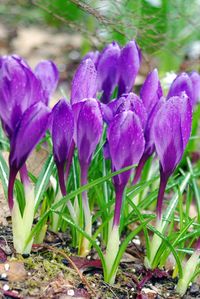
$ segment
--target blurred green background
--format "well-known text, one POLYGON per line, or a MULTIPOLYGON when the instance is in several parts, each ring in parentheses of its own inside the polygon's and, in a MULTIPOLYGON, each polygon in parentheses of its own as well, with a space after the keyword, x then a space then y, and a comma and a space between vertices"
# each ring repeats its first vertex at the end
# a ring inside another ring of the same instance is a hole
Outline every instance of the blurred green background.
MULTIPOLYGON (((156 66, 159 67, 160 74, 164 74, 169 71, 179 71, 184 70, 189 71, 194 69, 199 71, 200 53, 200 0, 87 0, 83 1, 79 0, 35 0, 31 1, 25 0, 1 0, 0 5, 0 24, 5 27, 7 31, 6 35, 8 52, 12 52, 13 48, 12 43, 12 39, 16 39, 20 28, 29 28, 32 26, 37 27, 41 31, 52 32, 52 37, 49 38, 51 43, 56 47, 56 37, 60 34, 66 33, 69 39, 77 35, 80 36, 80 44, 75 46, 77 54, 72 55, 72 60, 80 60, 80 56, 92 49, 100 49, 104 47, 106 43, 116 40, 122 45, 132 38, 136 39, 143 52, 143 61, 144 63, 142 71, 145 73, 156 66)), ((68 48, 63 49, 63 56, 70 60, 68 48)), ((33 33, 29 39, 35 38, 33 33)), ((1 53, 6 53, 5 48, 1 53)), ((23 47, 23 41, 19 44, 23 47)), ((54 57, 50 53, 50 59, 54 57)), ((72 44, 70 51, 74 48, 72 44)))

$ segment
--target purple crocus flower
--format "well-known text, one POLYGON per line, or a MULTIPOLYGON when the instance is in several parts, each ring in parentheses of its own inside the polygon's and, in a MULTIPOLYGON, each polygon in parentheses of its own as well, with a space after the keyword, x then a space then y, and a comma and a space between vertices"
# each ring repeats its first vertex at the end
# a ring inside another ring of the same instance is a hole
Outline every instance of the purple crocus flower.
POLYGON ((65 101, 65 99, 61 99, 54 107, 52 113, 52 135, 53 147, 54 159, 57 167, 60 186, 61 191, 63 196, 67 195, 66 194, 65 177, 64 175, 65 167, 67 165, 69 170, 71 164, 71 160, 73 155, 74 141, 73 142, 74 126, 74 119, 72 110, 70 104, 65 101), (69 166, 66 164, 70 164, 69 166))
POLYGON ((92 52, 88 52, 84 57, 82 60, 82 61, 88 59, 88 58, 92 60, 96 68, 97 68, 97 66, 100 55, 99 51, 90 51, 92 52))
POLYGON ((191 80, 188 74, 186 73, 181 73, 176 77, 172 83, 168 93, 167 98, 168 99, 171 97, 177 96, 181 96, 182 93, 185 92, 187 96, 188 96, 193 106, 194 102, 193 91, 193 85, 191 80))
POLYGON ((97 74, 95 66, 93 61, 89 58, 88 59, 84 59, 79 66, 73 78, 71 92, 71 104, 73 104, 87 98, 91 98, 95 97, 97 90, 97 74))
POLYGON ((24 60, 19 57, 15 55, 10 56, 2 56, 0 59, 0 116, 4 127, 8 135, 11 136, 19 120, 24 112, 29 106, 42 99, 42 89, 40 81, 36 78, 34 74, 24 60))
POLYGON ((129 93, 132 89, 137 75, 140 67, 141 59, 141 53, 139 48, 137 44, 134 40, 131 40, 121 51, 121 52, 119 60, 119 74, 118 93, 118 97, 125 93, 129 93))
POLYGON ((114 90, 117 85, 119 77, 118 62, 120 54, 120 49, 119 45, 115 42, 112 43, 107 45, 100 55, 99 56, 97 66, 97 72, 98 90, 103 92, 101 97, 101 101, 104 103, 108 103, 110 101, 112 94, 114 90))
POLYGON ((37 102, 42 101, 47 105, 49 98, 56 86, 58 78, 58 74, 55 65, 51 62, 46 61, 39 64, 36 68, 37 77, 28 65, 23 59, 16 55, 10 56, 2 56, 0 59, 0 117, 2 121, 4 129, 10 139, 19 121, 26 109, 32 105, 37 102))
POLYGON ((191 103, 189 99, 185 94, 180 97, 176 96, 171 98, 161 105, 161 107, 156 115, 153 126, 153 134, 156 151, 160 161, 160 184, 157 203, 157 215, 159 220, 161 220, 162 214, 162 206, 163 198, 167 182, 170 176, 171 176, 182 157, 190 136, 191 131, 192 115, 192 108, 191 103))
MULTIPOLYGON (((80 165, 81 173, 81 185, 87 184, 88 178, 88 171, 91 160, 96 147, 99 142, 102 135, 103 127, 103 123, 101 111, 99 103, 94 99, 87 99, 73 105, 73 109, 75 122, 75 132, 74 136, 76 145, 78 150, 78 156, 80 165)), ((91 220, 91 216, 88 199, 86 190, 82 195, 83 203, 83 207, 85 219, 85 230, 90 236, 91 234, 92 225, 91 220)), ((83 239, 83 243, 81 249, 80 254, 84 256, 88 253, 89 242, 85 239, 83 239)))
POLYGON ((45 105, 41 101, 33 105, 26 110, 14 131, 11 140, 9 160, 10 173, 9 176, 8 197, 8 201, 10 209, 12 210, 13 204, 13 189, 16 176, 18 171, 22 168, 31 152, 40 140, 44 135, 47 129, 50 115, 50 109, 45 105))
MULTIPOLYGON (((113 171, 117 171, 128 166, 138 163, 143 153, 145 143, 141 123, 138 117, 134 112, 130 111, 124 111, 124 112, 117 114, 109 125, 108 127, 107 136, 109 148, 109 151, 112 163, 112 167, 113 171)), ((113 226, 119 226, 121 208, 123 195, 124 190, 127 184, 131 174, 131 170, 125 172, 114 177, 114 183, 116 195, 116 199, 115 210, 114 215, 113 226)))
POLYGON ((58 70, 56 66, 52 61, 48 60, 43 60, 37 65, 34 72, 36 76, 40 81, 42 85, 43 93, 43 101, 47 106, 49 103, 50 97, 51 97, 53 93, 56 89, 58 82, 59 78, 59 74, 58 70))
POLYGON ((135 184, 139 181, 141 174, 141 173, 146 162, 153 153, 155 149, 152 133, 152 130, 154 119, 162 103, 161 99, 163 94, 161 86, 158 75, 158 73, 157 69, 154 69, 153 71, 149 73, 142 87, 140 92, 140 96, 144 105, 147 115, 147 119, 146 124, 144 128, 145 146, 145 149, 140 161, 136 169, 135 175, 134 177, 133 184, 135 184))
POLYGON ((193 104, 195 104, 200 101, 200 76, 197 72, 193 71, 194 72, 189 73, 189 76, 192 83, 193 95, 193 104))

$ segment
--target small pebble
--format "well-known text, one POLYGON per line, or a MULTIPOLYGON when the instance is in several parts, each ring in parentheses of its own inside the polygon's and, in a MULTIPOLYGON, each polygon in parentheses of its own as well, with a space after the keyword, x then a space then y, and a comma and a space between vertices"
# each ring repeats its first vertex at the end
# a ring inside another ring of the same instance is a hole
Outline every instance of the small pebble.
POLYGON ((87 257, 88 260, 91 260, 91 256, 89 254, 87 257))
POLYGON ((27 276, 31 276, 31 272, 26 273, 29 275, 27 276))
POLYGON ((71 289, 67 291, 67 295, 71 296, 75 296, 73 295, 75 294, 73 289, 71 289))
POLYGON ((7 262, 4 266, 5 271, 8 271, 10 267, 10 266, 7 262))
POLYGON ((1 278, 5 279, 6 277, 7 279, 7 274, 6 273, 2 273, 1 276, 1 278))
POLYGON ((135 290, 134 286, 133 288, 132 286, 131 291, 134 292, 135 290))
POLYGON ((3 287, 4 292, 5 291, 8 291, 9 289, 9 285, 5 284, 3 287))
POLYGON ((141 243, 139 239, 135 239, 131 241, 136 245, 140 245, 141 243))

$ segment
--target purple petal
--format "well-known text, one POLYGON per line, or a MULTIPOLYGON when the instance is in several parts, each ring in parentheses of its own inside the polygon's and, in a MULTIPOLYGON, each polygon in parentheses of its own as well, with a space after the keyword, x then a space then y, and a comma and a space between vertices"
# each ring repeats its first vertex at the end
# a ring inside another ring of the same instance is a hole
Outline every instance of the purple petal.
POLYGON ((83 60, 89 59, 88 58, 92 60, 96 68, 99 60, 100 53, 98 52, 100 51, 96 51, 92 52, 93 51, 89 52, 84 56, 83 60))
MULTIPOLYGON (((109 147, 110 156, 111 156, 113 170, 116 171, 128 166, 138 163, 143 153, 144 149, 144 144, 145 144, 142 127, 139 119, 134 112, 130 111, 126 111, 116 115, 113 120, 108 127, 107 136, 109 147)), ((131 171, 127 171, 115 177, 114 181, 116 185, 126 185, 130 177, 131 171)))
POLYGON ((78 154, 80 163, 85 164, 89 164, 91 160, 93 152, 95 151, 96 147, 100 140, 102 133, 103 127, 103 123, 101 111, 99 104, 95 99, 86 99, 86 100, 73 105, 73 109, 76 127, 75 134, 75 140, 78 150, 78 154))
POLYGON ((52 61, 44 60, 45 61, 41 61, 36 67, 35 70, 35 74, 36 76, 41 82, 44 93, 44 102, 47 106, 48 105, 50 98, 56 89, 58 82, 59 78, 59 74, 58 70, 56 66, 52 61))
POLYGON ((72 110, 70 106, 65 100, 66 99, 61 99, 55 106, 53 109, 52 114, 53 116, 52 131, 53 151, 56 163, 58 164, 62 164, 64 165, 67 159, 72 141, 73 137, 74 129, 74 119, 72 110))
POLYGON ((124 93, 129 93, 132 89, 137 75, 140 67, 141 59, 141 55, 140 50, 138 46, 134 40, 132 41, 131 41, 121 50, 121 54, 119 60, 119 75, 120 73, 119 82, 118 97, 122 95, 124 93))
POLYGON ((97 74, 95 66, 92 60, 90 59, 86 59, 81 62, 73 78, 72 84, 71 95, 71 104, 77 103, 78 102, 86 98, 91 98, 95 97, 97 90, 97 74))
POLYGON ((154 121, 153 132, 156 151, 158 155, 162 168, 163 173, 168 176, 171 175, 180 161, 184 152, 185 147, 189 139, 191 129, 192 115, 191 110, 191 106, 187 97, 172 97, 162 105, 156 116, 154 121))
POLYGON ((195 104, 200 101, 200 75, 196 72, 194 71, 190 73, 189 76, 191 80, 192 84, 193 92, 193 104, 195 104))
POLYGON ((44 135, 48 126, 48 121, 50 114, 49 108, 45 106, 42 102, 40 102, 33 105, 26 110, 13 134, 11 142, 11 146, 9 160, 10 167, 14 168, 19 170, 25 162, 29 155, 33 149, 44 135))
POLYGON ((13 56, 4 56, 0 58, 0 116, 5 126, 8 130, 10 136, 14 130, 24 111, 31 105, 42 99, 42 93, 41 84, 24 60, 14 54, 13 56))
POLYGON ((98 60, 97 69, 98 91, 103 91, 102 98, 101 96, 101 101, 104 103, 108 103, 110 100, 113 92, 117 84, 119 76, 118 67, 118 62, 120 54, 120 50, 119 45, 115 42, 113 42, 106 47, 100 55, 98 60))
POLYGON ((159 80, 158 73, 157 69, 154 69, 153 71, 149 73, 142 87, 140 92, 140 96, 143 102, 145 107, 148 114, 152 111, 153 107, 157 104, 158 100, 161 98, 163 94, 160 82, 159 80))
POLYGON ((13 191, 15 179, 18 171, 24 164, 29 155, 33 149, 44 135, 46 130, 48 126, 48 121, 50 114, 50 110, 41 102, 40 102, 33 105, 26 110, 21 119, 12 136, 11 142, 11 146, 9 158, 9 163, 10 169, 8 191, 8 202, 11 210, 13 206, 13 191))
POLYGON ((133 93, 130 93, 125 96, 120 98, 119 100, 119 102, 121 98, 121 103, 116 112, 116 114, 125 111, 130 110, 136 113, 137 117, 138 116, 141 123, 143 129, 145 128, 147 119, 147 113, 142 101, 140 99, 137 95, 133 93))
POLYGON ((182 93, 185 92, 191 101, 192 105, 194 101, 193 94, 193 89, 192 82, 189 76, 185 73, 182 73, 178 75, 172 83, 170 89, 168 93, 167 98, 168 99, 171 97, 177 96, 181 96, 182 93))

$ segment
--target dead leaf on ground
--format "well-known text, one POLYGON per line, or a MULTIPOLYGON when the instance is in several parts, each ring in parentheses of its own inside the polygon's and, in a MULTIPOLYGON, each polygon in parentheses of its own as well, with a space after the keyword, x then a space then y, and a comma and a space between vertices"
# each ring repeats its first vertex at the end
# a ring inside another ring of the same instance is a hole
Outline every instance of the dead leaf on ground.
POLYGON ((23 262, 12 261, 7 262, 2 264, 0 264, 0 275, 5 274, 7 275, 7 279, 12 282, 17 282, 22 281, 26 278, 27 274, 27 273, 25 269, 24 264, 23 262))

